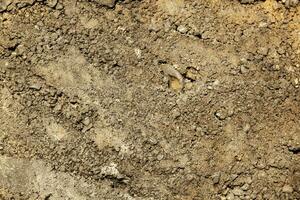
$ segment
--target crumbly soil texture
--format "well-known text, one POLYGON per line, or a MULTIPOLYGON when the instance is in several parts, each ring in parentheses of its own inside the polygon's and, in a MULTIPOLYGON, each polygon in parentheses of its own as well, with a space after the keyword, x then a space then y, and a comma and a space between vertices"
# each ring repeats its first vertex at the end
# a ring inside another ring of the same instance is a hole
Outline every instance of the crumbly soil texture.
POLYGON ((0 0, 0 199, 85 200, 215 200, 300 200, 300 7, 297 0, 268 0, 262 1, 248 0, 56 0, 0 0))

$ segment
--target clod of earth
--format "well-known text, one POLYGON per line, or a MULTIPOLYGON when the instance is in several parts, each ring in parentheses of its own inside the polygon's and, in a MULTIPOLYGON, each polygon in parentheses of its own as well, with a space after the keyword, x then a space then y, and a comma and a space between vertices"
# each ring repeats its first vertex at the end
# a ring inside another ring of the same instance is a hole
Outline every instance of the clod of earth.
POLYGON ((182 75, 171 65, 167 64, 163 64, 161 67, 165 75, 167 75, 169 78, 169 84, 170 88, 171 88, 176 91, 181 91, 183 89, 184 85, 184 79, 182 75))

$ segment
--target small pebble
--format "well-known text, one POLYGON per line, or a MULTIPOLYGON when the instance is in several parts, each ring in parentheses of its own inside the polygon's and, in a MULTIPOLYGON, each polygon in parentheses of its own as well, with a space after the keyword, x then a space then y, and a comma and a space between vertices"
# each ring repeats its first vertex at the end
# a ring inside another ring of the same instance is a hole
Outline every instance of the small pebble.
POLYGON ((243 128, 243 131, 246 133, 248 133, 251 127, 250 124, 246 123, 243 128))
POLYGON ((289 185, 284 185, 282 189, 282 192, 285 193, 292 193, 293 192, 293 188, 289 185))
POLYGON ((187 31, 188 31, 186 27, 182 25, 181 25, 177 27, 177 31, 178 31, 183 34, 187 33, 187 31))
POLYGON ((238 188, 234 188, 232 191, 233 194, 237 196, 241 196, 245 193, 244 192, 242 189, 238 188))
POLYGON ((216 79, 213 83, 212 85, 214 86, 218 86, 220 83, 220 81, 216 79))
POLYGON ((47 0, 47 5, 52 8, 53 8, 57 5, 58 1, 59 0, 47 0))
POLYGON ((157 161, 158 159, 159 161, 163 159, 165 157, 161 154, 160 153, 157 157, 157 161))
POLYGON ((219 120, 223 120, 226 119, 226 114, 220 111, 217 111, 215 114, 215 115, 219 120))
POLYGON ((88 125, 83 127, 82 131, 81 129, 82 133, 84 133, 90 130, 93 126, 92 122, 91 124, 88 125))
POLYGON ((63 5, 60 3, 59 2, 56 6, 57 11, 58 10, 62 10, 63 9, 63 5))
POLYGON ((36 90, 37 90, 37 91, 41 89, 41 85, 37 83, 38 84, 34 84, 28 87, 31 89, 36 90))
POLYGON ((185 89, 187 90, 191 90, 193 87, 193 83, 189 82, 185 84, 185 89))
POLYGON ((233 193, 231 191, 226 197, 227 200, 234 200, 235 198, 233 193))
POLYGON ((181 114, 179 110, 174 110, 172 113, 172 118, 175 119, 181 116, 181 114))
POLYGON ((220 182, 220 178, 221 174, 220 172, 217 172, 213 174, 212 177, 213 184, 218 184, 220 182))
POLYGON ((240 72, 243 74, 245 74, 249 71, 243 64, 240 68, 240 72))
POLYGON ((274 65, 273 68, 274 71, 279 71, 280 70, 280 66, 278 65, 274 65))
POLYGON ((83 121, 83 124, 87 126, 90 124, 90 120, 87 116, 83 121))
POLYGON ((149 141, 150 144, 154 145, 158 144, 158 141, 154 138, 150 138, 149 141))
POLYGON ((142 55, 141 50, 139 48, 135 48, 134 51, 138 59, 141 59, 142 55))
POLYGON ((298 88, 299 86, 299 79, 297 78, 294 79, 294 84, 295 88, 298 88))
POLYGON ((257 53, 258 53, 265 56, 269 54, 268 53, 269 49, 265 47, 262 47, 258 49, 257 53))
POLYGON ((247 191, 249 188, 249 184, 245 183, 241 188, 242 190, 247 191))
POLYGON ((260 28, 264 28, 268 26, 268 23, 264 22, 260 22, 258 26, 260 28))

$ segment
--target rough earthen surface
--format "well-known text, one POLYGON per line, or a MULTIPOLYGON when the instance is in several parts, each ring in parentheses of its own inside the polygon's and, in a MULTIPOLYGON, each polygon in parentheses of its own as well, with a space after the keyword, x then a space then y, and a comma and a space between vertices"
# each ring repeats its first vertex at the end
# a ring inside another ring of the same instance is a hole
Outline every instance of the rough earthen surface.
POLYGON ((264 1, 212 0, 145 0, 141 1, 83 0, 1 0, 0 8, 0 199, 43 199, 47 200, 70 199, 126 199, 130 200, 183 199, 199 200, 208 199, 232 200, 245 199, 300 199, 300 30, 300 9, 297 1, 288 0, 284 1, 268 0, 264 1))

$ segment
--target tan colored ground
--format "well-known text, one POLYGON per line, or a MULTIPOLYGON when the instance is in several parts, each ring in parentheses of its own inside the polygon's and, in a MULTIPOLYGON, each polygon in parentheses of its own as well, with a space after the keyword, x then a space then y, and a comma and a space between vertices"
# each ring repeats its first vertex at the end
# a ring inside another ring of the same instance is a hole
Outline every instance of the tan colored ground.
POLYGON ((60 0, 36 1, 0 0, 0 199, 43 199, 47 200, 68 199, 119 199, 138 200, 175 199, 192 200, 213 199, 228 200, 251 199, 300 199, 300 38, 300 7, 286 7, 280 2, 273 0, 257 1, 253 4, 242 4, 236 0, 172 0, 115 1, 60 0))

